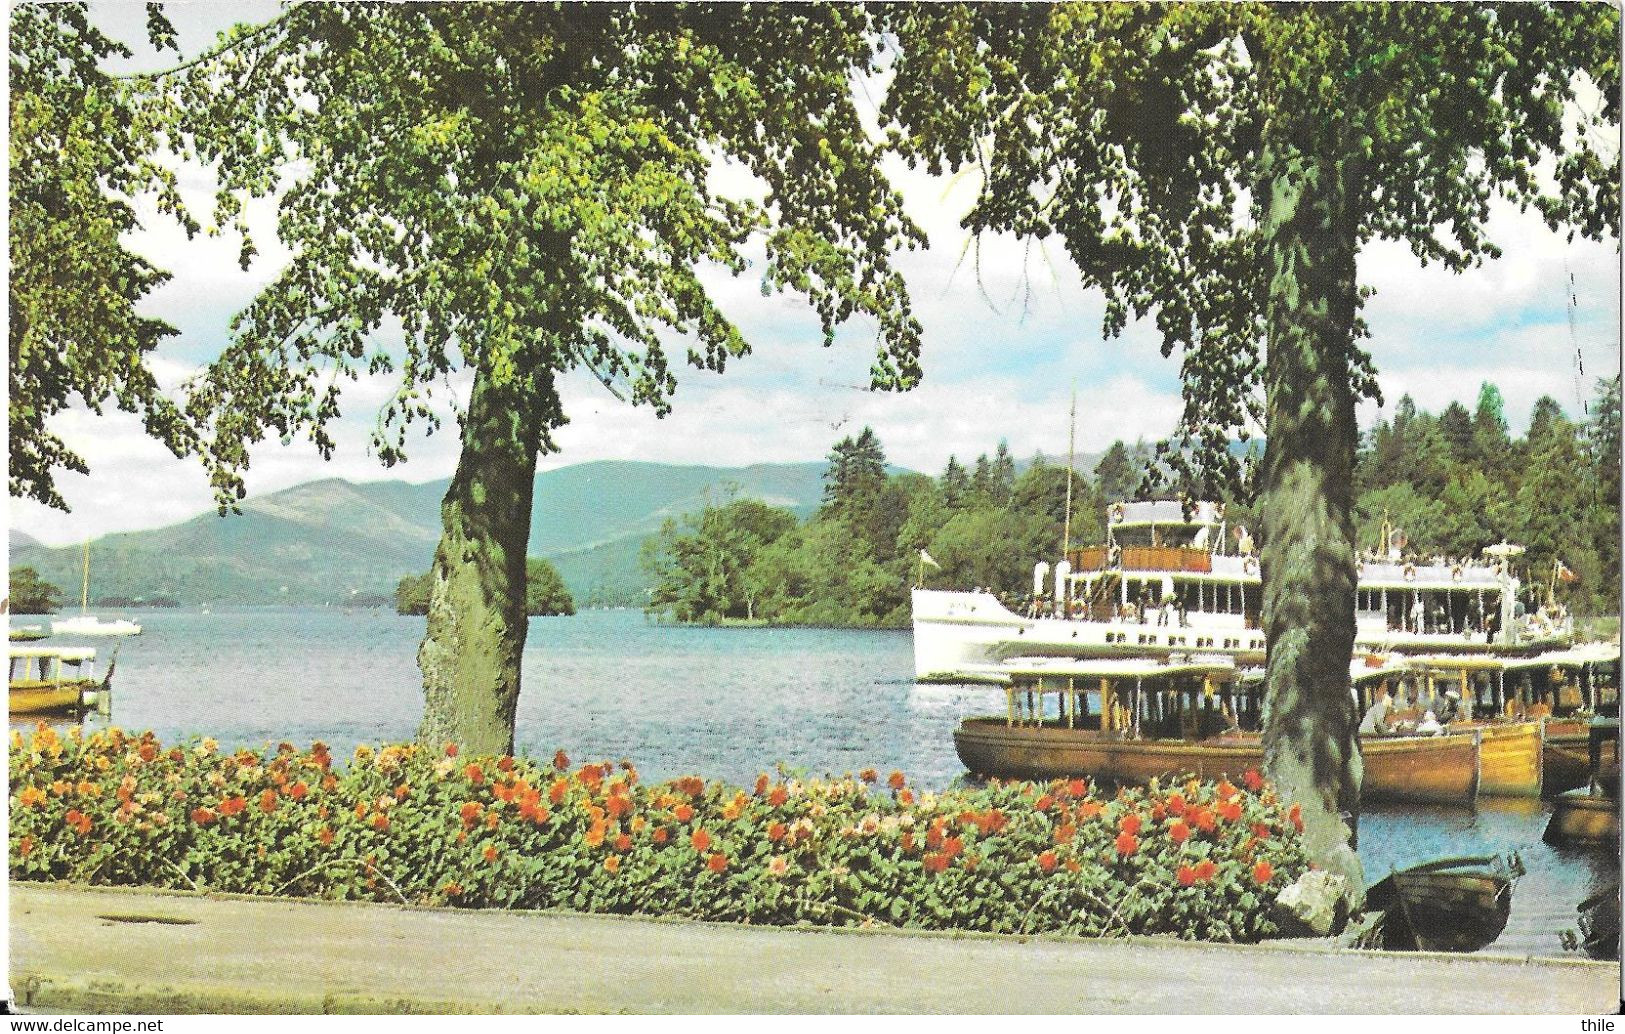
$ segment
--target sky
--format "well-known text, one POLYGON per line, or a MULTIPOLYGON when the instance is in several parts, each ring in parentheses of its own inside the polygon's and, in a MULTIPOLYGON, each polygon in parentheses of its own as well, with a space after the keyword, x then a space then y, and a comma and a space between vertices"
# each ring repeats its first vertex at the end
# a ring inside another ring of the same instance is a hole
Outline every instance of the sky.
MULTIPOLYGON (((708 273, 705 282, 754 347, 721 375, 680 367, 673 412, 665 418, 620 402, 584 373, 566 378, 561 391, 571 422, 556 435, 559 452, 542 457, 542 470, 603 458, 724 466, 821 460, 836 440, 871 425, 895 465, 938 474, 952 454, 966 461, 1006 440, 1015 455, 1065 456, 1070 394, 1077 394, 1077 450, 1097 453, 1115 441, 1166 437, 1180 413, 1178 356, 1163 359, 1154 327, 1137 322, 1115 339, 1102 338, 1102 297, 1080 288, 1076 271, 1055 241, 1043 249, 1003 236, 973 241, 958 224, 974 197, 975 181, 914 173, 897 163, 887 168, 931 247, 897 257, 924 329, 923 384, 904 395, 866 391, 875 345, 874 325, 855 322, 826 350, 812 310, 795 295, 760 296, 757 274, 708 273)), ((1522 432, 1536 398, 1548 394, 1576 417, 1597 379, 1619 371, 1620 263, 1615 244, 1568 240, 1546 229, 1537 216, 1497 204, 1488 225, 1505 256, 1463 275, 1421 265, 1404 244, 1374 242, 1359 257, 1360 280, 1377 290, 1364 311, 1387 410, 1363 404, 1361 422, 1368 427, 1408 393, 1421 409, 1436 412, 1455 400, 1471 408, 1484 381, 1499 386, 1513 433, 1522 432), (1578 303, 1570 314, 1566 285, 1571 274, 1578 303)), ((97 416, 80 407, 61 413, 51 426, 90 463, 90 475, 57 475, 71 513, 11 499, 9 525, 52 545, 170 524, 212 508, 206 477, 196 460, 178 460, 142 433, 138 418, 114 411, 97 416)), ((288 258, 274 243, 274 214, 268 202, 251 213, 262 255, 246 273, 238 268, 233 237, 187 239, 150 206, 128 245, 174 275, 142 308, 180 328, 150 360, 161 383, 171 391, 220 352, 230 319, 288 258)), ((408 445, 409 462, 385 469, 367 449, 367 436, 393 383, 363 380, 346 394, 334 459, 325 463, 306 440, 256 446, 245 480, 252 496, 327 477, 422 482, 450 476, 458 458, 455 423, 408 445)), ((278 8, 258 2, 227 5, 167 4, 188 56, 205 47, 229 20, 262 21, 278 8)), ((138 51, 115 70, 163 67, 175 59, 144 47, 142 3, 92 3, 96 22, 138 51)), ((207 212, 212 182, 205 169, 181 167, 183 190, 199 212, 207 212)), ((466 397, 468 377, 451 382, 466 397)))

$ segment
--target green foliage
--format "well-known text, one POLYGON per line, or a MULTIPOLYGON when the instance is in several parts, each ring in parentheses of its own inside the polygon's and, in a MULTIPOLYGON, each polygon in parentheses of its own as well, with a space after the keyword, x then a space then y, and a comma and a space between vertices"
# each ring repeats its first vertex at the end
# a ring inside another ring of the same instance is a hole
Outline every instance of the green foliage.
MULTIPOLYGON (((456 367, 473 368, 496 389, 516 392, 544 451, 565 419, 555 381, 568 370, 586 369, 622 398, 666 412, 676 381, 667 350, 671 340, 684 340, 689 364, 718 372, 749 345, 701 282, 703 268, 745 272, 747 248, 766 248, 757 270, 764 291, 789 290, 808 297, 828 344, 844 321, 862 313, 878 324, 879 349, 871 373, 877 387, 905 388, 917 381, 919 327, 889 255, 922 240, 879 168, 878 153, 854 107, 851 80, 879 60, 871 16, 859 6, 364 3, 295 5, 263 26, 237 28, 205 59, 144 81, 197 158, 220 170, 215 221, 242 234, 245 266, 257 250, 243 219, 245 200, 280 191, 277 235, 291 260, 234 322, 232 339, 188 401, 226 458, 240 465, 261 437, 306 434, 327 455, 342 388, 362 373, 399 375, 399 389, 380 414, 373 444, 386 465, 402 459, 410 424, 437 425, 430 397, 456 367), (737 162, 756 182, 724 194, 712 172, 721 162, 737 162), (385 324, 401 326, 399 349, 378 344, 385 324)), ((223 502, 241 487, 224 474, 214 484, 223 502)))
MULTIPOLYGON (((18 3, 10 14, 9 231, 9 489, 11 494, 67 510, 54 480, 62 470, 88 474, 87 463, 46 426, 52 417, 77 402, 100 414, 108 403, 142 418, 146 431, 180 457, 203 450, 195 428, 160 388, 147 361, 174 327, 137 311, 146 296, 170 277, 124 247, 121 237, 137 229, 136 202, 149 197, 160 213, 176 217, 190 234, 198 229, 182 208, 173 173, 152 158, 166 140, 149 106, 102 70, 102 63, 130 51, 92 26, 82 3, 18 3)), ((154 7, 148 29, 153 45, 173 47, 167 23, 154 7)))
MULTIPOLYGON (((557 570, 549 561, 541 558, 527 557, 526 614, 534 616, 570 615, 575 613, 575 603, 557 570)), ((433 572, 428 572, 420 575, 403 577, 396 587, 395 600, 396 613, 406 615, 424 615, 428 613, 433 585, 433 572)))
POLYGON ((41 579, 33 567, 23 566, 11 568, 9 575, 9 602, 11 612, 19 614, 44 614, 56 612, 62 601, 62 592, 59 587, 41 579))
POLYGON ((550 765, 522 757, 468 757, 416 744, 363 748, 341 769, 323 746, 221 755, 211 741, 166 748, 149 733, 134 738, 114 729, 63 738, 49 729, 14 738, 10 755, 10 878, 466 907, 552 908, 740 922, 1106 936, 1157 934, 1212 941, 1255 941, 1278 932, 1269 910, 1275 895, 1307 869, 1296 813, 1283 810, 1267 786, 1187 781, 1098 797, 1086 781, 1000 784, 921 795, 897 772, 884 781, 872 770, 831 780, 760 775, 751 791, 691 776, 645 787, 630 762, 572 765, 561 751, 550 765))
POLYGON ((652 612, 663 612, 684 623, 719 623, 729 619, 756 619, 758 606, 770 588, 753 563, 760 553, 796 527, 794 513, 750 499, 731 499, 719 506, 708 505, 699 513, 665 521, 659 535, 644 542, 640 561, 653 583, 647 608, 652 612))

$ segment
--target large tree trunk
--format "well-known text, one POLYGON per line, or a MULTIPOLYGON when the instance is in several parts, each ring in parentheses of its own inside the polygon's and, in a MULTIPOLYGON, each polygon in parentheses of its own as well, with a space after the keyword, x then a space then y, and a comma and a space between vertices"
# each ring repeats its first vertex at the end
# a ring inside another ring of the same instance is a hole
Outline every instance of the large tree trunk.
POLYGON ((449 741, 475 754, 512 753, 522 654, 527 635, 526 594, 526 556, 539 437, 535 421, 528 418, 528 392, 520 385, 498 385, 483 367, 478 369, 462 431, 462 450, 457 470, 442 504, 443 533, 435 555, 426 636, 417 654, 424 681, 425 709, 418 740, 436 747, 449 741))
POLYGON ((1352 513, 1352 481, 1357 432, 1349 361, 1357 306, 1355 217, 1363 184, 1357 165, 1290 153, 1273 156, 1264 185, 1264 258, 1269 270, 1266 373, 1267 439, 1262 481, 1262 616, 1268 651, 1264 730, 1265 766, 1283 801, 1301 806, 1307 851, 1318 866, 1350 878, 1352 899, 1363 895, 1363 872, 1355 851, 1362 767, 1357 738, 1359 715, 1348 674, 1354 639, 1355 558, 1352 513))

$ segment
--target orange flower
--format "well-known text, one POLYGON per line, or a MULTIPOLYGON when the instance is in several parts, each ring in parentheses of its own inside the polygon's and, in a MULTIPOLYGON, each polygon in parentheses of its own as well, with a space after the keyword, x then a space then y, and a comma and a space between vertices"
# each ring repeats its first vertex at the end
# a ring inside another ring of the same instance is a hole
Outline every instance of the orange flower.
POLYGON ((603 844, 608 829, 602 822, 594 822, 584 836, 584 842, 588 848, 597 848, 603 844))
POLYGON ((458 756, 459 751, 458 747, 455 743, 447 742, 444 747, 445 756, 449 758, 454 758, 458 756))
POLYGON ((950 856, 940 853, 934 853, 924 857, 923 864, 926 871, 937 873, 945 871, 951 860, 950 856))
POLYGON ((464 773, 465 777, 474 785, 479 785, 483 784, 485 778, 483 770, 477 763, 470 763, 465 766, 464 773))
POLYGON ((707 860, 707 866, 711 872, 719 874, 725 871, 728 865, 728 861, 725 855, 720 853, 712 853, 707 860))
POLYGON ((1184 815, 1186 808, 1186 803, 1183 797, 1176 793, 1169 796, 1166 801, 1166 809, 1168 813, 1177 816, 1184 815))
POLYGON ((1091 799, 1081 802, 1078 807, 1078 815, 1080 819, 1090 819, 1100 814, 1103 810, 1103 806, 1097 801, 1091 799))
POLYGON ((239 795, 234 795, 221 800, 219 810, 222 817, 230 817, 242 812, 247 806, 246 799, 239 795))
POLYGON ((29 786, 24 788, 18 796, 19 804, 23 807, 35 807, 47 801, 47 795, 34 786, 29 786))
POLYGON ((1142 825, 1142 821, 1138 815, 1134 813, 1129 813, 1122 818, 1119 826, 1120 832, 1132 835, 1137 834, 1140 830, 1142 825))
POLYGON ((859 777, 862 782, 869 784, 875 783, 878 779, 878 772, 872 768, 866 768, 859 773, 859 777))
POLYGON ((1257 792, 1263 788, 1264 780, 1260 773, 1254 768, 1249 768, 1243 775, 1243 782, 1249 791, 1257 792))
POLYGON ((1215 820, 1213 815, 1207 808, 1198 807, 1191 810, 1190 815, 1190 821, 1194 823, 1196 828, 1204 832, 1212 832, 1215 828, 1215 820))
POLYGON ((604 862, 604 869, 611 874, 617 873, 621 864, 621 857, 618 855, 609 855, 604 862))
POLYGON ((201 807, 191 811, 190 816, 195 823, 206 826, 216 821, 217 817, 216 813, 212 809, 201 807))
POLYGON ((1301 806, 1297 803, 1293 803, 1290 808, 1288 814, 1289 819, 1297 832, 1302 833, 1304 829, 1304 826, 1301 814, 1301 806))
POLYGON ((65 816, 65 823, 76 831, 81 836, 87 834, 92 826, 92 821, 87 815, 76 809, 70 809, 65 816))
POLYGON ((570 762, 568 757, 562 749, 556 752, 553 760, 553 764, 556 770, 561 772, 565 771, 569 768, 570 762))
POLYGON ((692 808, 686 804, 680 804, 674 811, 675 818, 680 822, 687 822, 692 818, 694 813, 692 808))
POLYGON ((1176 875, 1177 882, 1182 886, 1187 887, 1191 886, 1197 881, 1196 872, 1191 866, 1181 864, 1178 869, 1176 875))
POLYGON ((901 848, 905 853, 913 851, 915 845, 912 832, 905 831, 902 835, 900 842, 901 848))
POLYGON ((788 795, 786 788, 782 785, 775 785, 769 794, 767 799, 770 806, 775 807, 779 807, 786 803, 788 795))
POLYGON ((569 784, 567 780, 562 778, 556 780, 551 784, 549 792, 549 800, 555 807, 563 805, 569 789, 569 784))
POLYGON ((1048 873, 1053 872, 1057 865, 1057 854, 1052 850, 1046 850, 1037 856, 1037 861, 1040 868, 1044 873, 1048 873))
POLYGON ((1063 823, 1055 829, 1054 839, 1057 845, 1062 845, 1066 844, 1072 840, 1076 831, 1076 827, 1069 823, 1063 823))
POLYGON ((394 791, 395 798, 399 801, 403 801, 410 795, 410 788, 408 784, 402 783, 397 786, 394 791))
POLYGON ((782 855, 777 855, 770 858, 766 871, 771 876, 776 877, 786 875, 788 868, 788 861, 786 857, 782 855))
POLYGON ((954 836, 946 839, 942 846, 943 853, 947 854, 950 858, 958 856, 963 850, 963 843, 960 837, 954 836))
POLYGON ((358 802, 355 807, 354 812, 355 818, 359 820, 365 818, 369 810, 367 802, 358 802))
POLYGON ((463 891, 459 883, 449 882, 443 886, 442 890, 445 895, 449 897, 456 897, 461 895, 463 891))
POLYGON ((653 842, 657 844, 663 844, 667 842, 669 838, 669 833, 667 829, 663 827, 658 827, 652 835, 653 842))
POLYGON ((1199 862, 1195 868, 1195 873, 1196 879, 1200 882, 1204 882, 1213 878, 1217 871, 1217 865, 1210 859, 1204 859, 1199 862))
POLYGON ((605 804, 610 817, 618 818, 630 812, 633 806, 631 801, 626 796, 610 796, 605 804))
POLYGON ((913 791, 905 788, 899 792, 899 801, 905 805, 912 805, 915 799, 913 791))
POLYGON ((277 792, 273 789, 266 789, 262 794, 259 801, 259 807, 262 812, 266 814, 274 813, 277 807, 277 792))
POLYGON ((711 839, 708 833, 702 829, 697 829, 691 834, 690 841, 694 850, 701 853, 705 852, 709 847, 711 843, 711 839))
POLYGON ((302 781, 298 781, 288 786, 286 793, 293 801, 298 801, 304 798, 308 792, 308 786, 302 781))
POLYGON ((1182 820, 1175 820, 1168 828, 1169 837, 1176 845, 1184 843, 1189 837, 1191 833, 1190 827, 1182 820))
POLYGON ((1119 834, 1115 841, 1117 853, 1126 857, 1131 856, 1137 852, 1139 844, 1137 837, 1130 833, 1124 832, 1119 834))
POLYGON ((905 787, 906 779, 904 773, 895 769, 894 771, 889 774, 887 782, 889 787, 894 790, 901 790, 905 787))
POLYGON ((482 856, 487 863, 496 863, 498 856, 498 849, 493 845, 487 845, 482 852, 482 856))
POLYGON ((1070 779, 1066 785, 1068 795, 1075 798, 1083 797, 1087 791, 1087 783, 1082 779, 1070 779))
POLYGON ((1035 810, 1042 812, 1048 809, 1053 804, 1053 799, 1050 795, 1046 794, 1039 797, 1035 802, 1034 806, 1035 810))
POLYGON ((1240 820, 1242 813, 1241 805, 1233 799, 1229 799, 1219 804, 1218 811, 1221 818, 1228 822, 1236 822, 1240 820))
POLYGON ((759 797, 764 795, 767 791, 770 781, 769 776, 765 773, 760 773, 755 781, 754 790, 754 795, 759 797))
POLYGON ((323 777, 321 784, 321 788, 325 791, 332 791, 337 785, 337 778, 330 773, 323 777))
POLYGON ((630 850, 632 842, 632 838, 627 834, 623 833, 616 837, 614 844, 615 850, 623 853, 630 850))
POLYGON ((465 827, 471 827, 477 822, 482 811, 482 806, 476 802, 471 801, 463 804, 460 810, 460 818, 462 823, 465 827))
POLYGON ((387 831, 390 825, 390 821, 386 814, 379 813, 374 816, 372 824, 375 830, 382 832, 387 831))
POLYGON ((1271 829, 1267 824, 1260 822, 1252 824, 1251 829, 1254 836, 1259 840, 1267 840, 1271 835, 1271 829))
POLYGON ((156 760, 158 751, 156 745, 150 742, 146 742, 141 745, 137 752, 140 758, 146 762, 152 762, 156 760))
POLYGON ((31 836, 24 835, 20 840, 18 847, 20 857, 26 857, 31 853, 34 843, 31 836))
POLYGON ((497 766, 498 770, 505 773, 514 770, 515 762, 512 756, 504 755, 498 759, 497 766))
POLYGON ((1219 800, 1227 800, 1236 795, 1237 791, 1236 787, 1230 783, 1226 778, 1217 785, 1215 792, 1219 800))
POLYGON ((1270 862, 1266 860, 1262 860, 1257 863, 1252 871, 1252 875, 1255 882, 1261 886, 1269 883, 1273 877, 1274 871, 1270 862))

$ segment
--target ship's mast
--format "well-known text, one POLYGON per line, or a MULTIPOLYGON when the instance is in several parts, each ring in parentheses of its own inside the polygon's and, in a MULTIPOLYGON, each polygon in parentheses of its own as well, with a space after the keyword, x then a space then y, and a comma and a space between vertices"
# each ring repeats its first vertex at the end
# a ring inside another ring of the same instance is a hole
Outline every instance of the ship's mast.
POLYGON ((1066 495, 1061 556, 1062 560, 1067 560, 1070 546, 1070 529, 1072 498, 1072 486, 1074 474, 1074 454, 1076 403, 1076 389, 1074 383, 1069 414, 1069 432, 1066 495))
POLYGON ((88 538, 84 543, 81 609, 81 617, 86 614, 88 607, 88 579, 90 547, 88 538))

